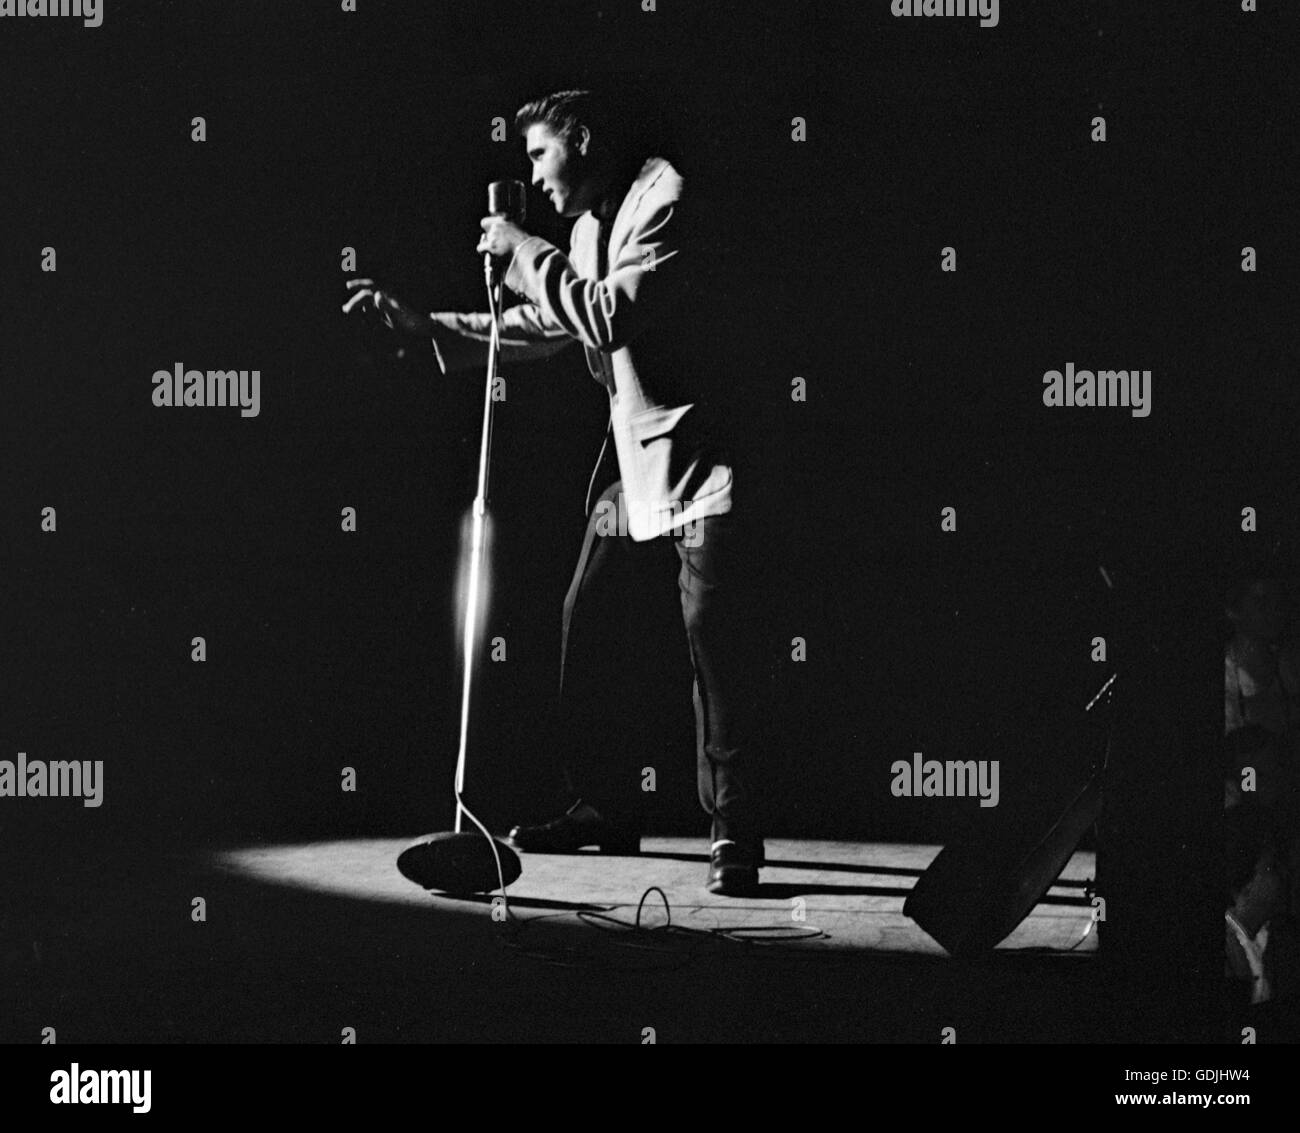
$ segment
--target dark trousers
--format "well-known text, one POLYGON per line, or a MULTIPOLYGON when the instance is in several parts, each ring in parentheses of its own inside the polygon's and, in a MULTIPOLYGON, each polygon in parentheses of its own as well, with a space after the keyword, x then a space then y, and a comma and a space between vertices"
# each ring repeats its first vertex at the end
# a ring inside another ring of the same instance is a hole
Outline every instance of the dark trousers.
POLYGON ((760 840, 762 825, 753 777, 756 649, 751 644, 758 613, 746 601, 743 579, 750 568, 746 535, 735 512, 696 521, 681 533, 636 543, 619 525, 621 482, 615 481, 594 503, 563 613, 560 706, 560 744, 568 791, 614 820, 639 827, 638 799, 647 781, 646 768, 663 775, 663 736, 690 694, 695 711, 697 779, 699 802, 712 821, 712 839, 760 840))

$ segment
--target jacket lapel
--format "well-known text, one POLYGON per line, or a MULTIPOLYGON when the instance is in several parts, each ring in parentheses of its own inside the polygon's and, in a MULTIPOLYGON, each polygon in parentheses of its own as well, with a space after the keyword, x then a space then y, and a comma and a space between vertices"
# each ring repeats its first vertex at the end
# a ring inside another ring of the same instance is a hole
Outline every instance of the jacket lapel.
POLYGON ((617 257, 617 253, 626 241, 632 217, 645 193, 662 174, 668 163, 664 158, 650 158, 644 164, 636 180, 627 194, 614 220, 610 238, 609 252, 611 264, 617 257))

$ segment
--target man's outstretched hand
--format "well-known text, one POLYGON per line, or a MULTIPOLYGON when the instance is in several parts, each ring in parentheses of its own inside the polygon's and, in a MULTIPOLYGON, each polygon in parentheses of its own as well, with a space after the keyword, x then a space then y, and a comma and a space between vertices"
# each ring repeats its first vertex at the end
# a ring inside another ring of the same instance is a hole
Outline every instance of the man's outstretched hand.
POLYGON ((345 285, 351 294, 342 308, 343 313, 348 314, 358 310, 364 311, 372 309, 381 315, 386 325, 413 335, 428 336, 433 332, 433 321, 427 316, 406 305, 399 299, 383 289, 372 279, 361 278, 347 281, 345 285))

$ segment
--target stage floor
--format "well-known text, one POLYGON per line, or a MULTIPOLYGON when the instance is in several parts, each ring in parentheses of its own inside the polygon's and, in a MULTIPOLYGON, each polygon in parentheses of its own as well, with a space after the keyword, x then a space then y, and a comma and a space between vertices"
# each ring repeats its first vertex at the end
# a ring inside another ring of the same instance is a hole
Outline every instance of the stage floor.
POLYGON ((509 890, 509 919, 491 894, 455 899, 426 892, 399 875, 395 863, 408 838, 364 838, 296 844, 264 844, 116 860, 84 856, 43 893, 25 923, 10 922, 0 952, 0 1041, 38 1042, 44 1027, 56 1027, 59 1042, 338 1043, 350 1027, 360 1042, 643 1043, 649 1028, 660 1043, 871 1042, 939 1043, 951 1028, 960 1042, 1104 1042, 1165 1026, 1142 998, 1147 981, 1116 983, 1103 961, 1082 889, 1093 868, 1091 854, 1076 854, 1056 886, 992 957, 967 962, 950 958, 900 911, 907 893, 937 852, 936 846, 771 839, 760 894, 752 899, 719 898, 704 891, 707 846, 702 839, 646 838, 641 856, 522 855, 523 875, 509 890), (663 891, 648 896, 636 931, 637 904, 652 886, 663 891))
MULTIPOLYGON (((591 852, 562 855, 523 854, 523 875, 506 890, 512 916, 524 921, 541 916, 553 922, 567 905, 576 920, 580 911, 600 911, 634 923, 639 902, 653 886, 662 892, 647 895, 641 911, 642 928, 672 926, 712 933, 731 933, 755 943, 784 943, 806 949, 846 949, 947 955, 942 948, 902 912, 904 898, 941 848, 931 845, 770 839, 758 896, 744 899, 715 896, 704 890, 709 848, 699 839, 645 838, 639 856, 614 856, 591 852)), ((243 848, 212 855, 213 866, 275 885, 287 885, 361 899, 474 910, 490 917, 491 899, 466 901, 423 890, 403 878, 393 865, 398 854, 412 840, 373 840, 243 848)), ((1096 951, 1097 939, 1083 884, 1095 876, 1094 854, 1077 851, 1043 900, 999 947, 1004 950, 1043 949, 1078 955, 1096 951)))

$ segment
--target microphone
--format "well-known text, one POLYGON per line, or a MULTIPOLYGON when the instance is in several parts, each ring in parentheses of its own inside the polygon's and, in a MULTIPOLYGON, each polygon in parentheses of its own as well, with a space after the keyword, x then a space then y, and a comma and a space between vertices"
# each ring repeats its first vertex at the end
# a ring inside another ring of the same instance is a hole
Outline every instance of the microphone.
MULTIPOLYGON (((521 226, 526 216, 526 188, 521 180, 503 180, 490 183, 488 187, 488 214, 502 218, 521 226)), ((485 269, 494 280, 500 275, 499 269, 490 253, 485 255, 485 269)))

